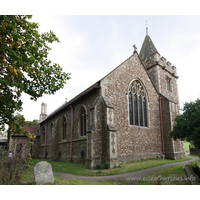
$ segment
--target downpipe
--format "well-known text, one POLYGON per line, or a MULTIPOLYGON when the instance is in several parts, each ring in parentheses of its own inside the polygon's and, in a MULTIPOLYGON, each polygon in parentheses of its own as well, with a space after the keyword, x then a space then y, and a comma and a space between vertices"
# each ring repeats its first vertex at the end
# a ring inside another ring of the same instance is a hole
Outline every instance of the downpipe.
POLYGON ((73 142, 72 144, 73 136, 73 108, 70 104, 71 112, 71 144, 70 157, 70 162, 72 162, 72 146, 73 142))
POLYGON ((161 129, 162 145, 163 157, 163 159, 165 159, 165 155, 164 142, 163 129, 162 115, 162 104, 161 103, 162 97, 159 97, 159 103, 160 111, 160 115, 161 129))

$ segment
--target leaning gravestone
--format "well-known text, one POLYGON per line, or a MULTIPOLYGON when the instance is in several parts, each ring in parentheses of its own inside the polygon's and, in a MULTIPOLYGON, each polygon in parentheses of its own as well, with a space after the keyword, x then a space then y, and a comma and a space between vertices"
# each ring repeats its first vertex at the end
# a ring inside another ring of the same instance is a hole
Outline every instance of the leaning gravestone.
POLYGON ((189 165, 184 165, 184 167, 183 168, 186 175, 186 176, 190 178, 191 179, 189 179, 192 185, 199 185, 199 182, 197 178, 196 177, 195 173, 193 171, 192 167, 189 165))
POLYGON ((38 163, 37 163, 34 168, 34 173, 36 185, 50 185, 54 183, 54 177, 51 165, 47 162, 46 161, 42 161, 38 163))

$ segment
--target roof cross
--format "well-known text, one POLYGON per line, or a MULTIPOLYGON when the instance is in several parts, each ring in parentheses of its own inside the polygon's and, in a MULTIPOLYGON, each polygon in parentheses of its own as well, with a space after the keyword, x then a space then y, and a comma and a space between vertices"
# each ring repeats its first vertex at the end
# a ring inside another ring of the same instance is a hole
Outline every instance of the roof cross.
POLYGON ((137 52, 137 48, 135 44, 133 45, 134 49, 134 52, 137 52))

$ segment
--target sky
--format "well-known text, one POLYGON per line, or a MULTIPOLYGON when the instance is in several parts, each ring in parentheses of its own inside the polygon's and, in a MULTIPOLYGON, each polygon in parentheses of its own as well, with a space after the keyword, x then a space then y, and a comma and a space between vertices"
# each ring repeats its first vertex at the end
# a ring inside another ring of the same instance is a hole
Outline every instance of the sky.
MULTIPOLYGON (((47 109, 48 115, 65 102, 65 98, 70 100, 91 85, 99 80, 127 59, 133 52, 133 45, 136 45, 139 53, 146 34, 146 20, 148 25, 148 33, 161 56, 164 57, 177 68, 177 72, 179 77, 178 81, 179 97, 181 108, 185 102, 193 101, 200 97, 199 85, 200 85, 199 72, 200 30, 199 2, 195 0, 186 1, 182 0, 170 0, 166 1, 154 0, 149 1, 143 0, 138 1, 130 0, 116 1, 106 0, 97 1, 91 0, 78 0, 68 1, 58 0, 54 1, 48 0, 36 0, 28 3, 24 0, 12 1, 1 1, 1 14, 33 14, 32 20, 40 24, 39 32, 46 32, 52 30, 62 42, 49 45, 53 48, 48 57, 52 62, 60 64, 63 69, 66 73, 71 73, 71 79, 67 81, 65 88, 59 91, 54 95, 45 95, 37 100, 37 102, 31 101, 27 95, 23 95, 23 114, 27 120, 39 119, 41 108, 41 103, 44 102, 48 105, 47 109)), ((115 190, 114 193, 110 193, 110 186, 109 193, 118 197, 116 199, 129 198, 130 187, 126 186, 127 191, 120 194, 121 190, 115 190)), ((186 197, 191 198, 191 194, 195 195, 194 191, 187 193, 181 193, 186 197)), ((59 193, 55 193, 55 195, 50 192, 48 196, 58 198, 59 193)), ((177 194, 179 198, 181 194, 174 191, 173 195, 177 194)), ((98 195, 94 197, 99 200, 102 195, 98 195)), ((15 192, 12 193, 14 198, 18 198, 15 192)), ((168 199, 167 194, 161 199, 168 199)), ((149 199, 149 193, 147 192, 142 195, 147 195, 149 199)), ((82 199, 84 193, 80 193, 82 199)), ((36 198, 33 194, 30 198, 36 198)), ((81 188, 85 190, 86 188, 82 186, 81 188)), ((145 191, 148 191, 146 186, 145 191)), ((47 192, 44 196, 47 197, 47 192)), ((20 200, 23 197, 19 196, 20 200)), ((68 187, 67 189, 73 190, 68 187)))
POLYGON ((178 84, 180 107, 186 102, 194 101, 200 97, 199 61, 200 43, 200 15, 189 15, 33 15, 32 20, 40 24, 39 32, 46 32, 51 30, 56 34, 61 43, 54 43, 50 45, 52 49, 49 54, 49 59, 54 63, 59 63, 66 73, 71 73, 71 79, 67 81, 65 87, 57 92, 53 95, 45 95, 37 100, 37 102, 31 101, 29 95, 23 95, 23 109, 22 113, 28 121, 38 119, 41 111, 41 102, 47 103, 47 114, 51 113, 65 102, 65 97, 68 101, 102 78, 133 54, 133 45, 135 44, 139 53, 146 34, 146 25, 148 28, 148 33, 152 40, 158 52, 177 68, 177 73, 179 77, 178 84))

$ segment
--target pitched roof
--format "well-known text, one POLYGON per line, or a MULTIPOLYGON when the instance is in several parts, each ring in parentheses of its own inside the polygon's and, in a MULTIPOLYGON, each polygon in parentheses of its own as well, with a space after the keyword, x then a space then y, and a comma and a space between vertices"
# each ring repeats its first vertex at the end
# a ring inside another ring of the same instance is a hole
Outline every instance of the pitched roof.
MULTIPOLYGON (((31 135, 34 136, 32 135, 37 135, 37 130, 39 129, 39 125, 34 125, 31 127, 28 126, 28 125, 24 125, 26 126, 23 126, 23 129, 26 131, 30 132, 31 135)), ((22 134, 15 134, 11 136, 27 136, 25 135, 21 133, 22 134)))
POLYGON ((158 52, 151 39, 149 35, 146 35, 146 36, 143 43, 142 47, 139 54, 140 58, 142 61, 149 58, 150 56, 156 53, 158 53, 158 52))

